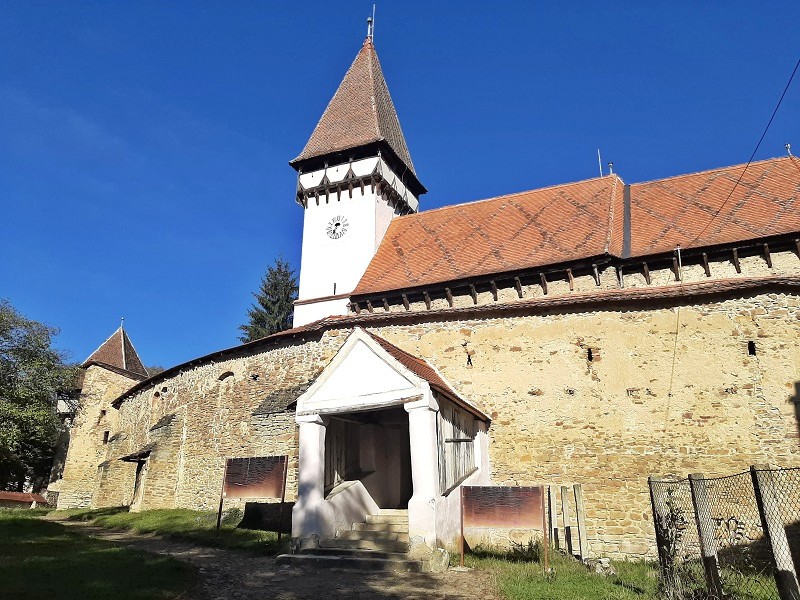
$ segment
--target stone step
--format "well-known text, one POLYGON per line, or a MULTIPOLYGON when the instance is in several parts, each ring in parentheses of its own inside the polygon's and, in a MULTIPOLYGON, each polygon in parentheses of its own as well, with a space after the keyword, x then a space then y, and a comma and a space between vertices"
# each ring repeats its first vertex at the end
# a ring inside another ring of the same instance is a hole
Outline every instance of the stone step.
POLYGON ((366 558, 335 555, 305 554, 286 554, 277 556, 276 563, 280 565, 289 565, 317 569, 332 568, 377 571, 395 571, 420 572, 424 570, 424 566, 422 562, 405 558, 366 558))
POLYGON ((367 523, 378 523, 397 524, 401 524, 408 525, 408 519, 407 515, 389 515, 377 514, 375 515, 369 515, 365 518, 367 523))
POLYGON ((375 540, 398 541, 408 543, 409 537, 408 532, 394 532, 367 530, 342 530, 337 532, 336 538, 348 540, 375 540))
POLYGON ((355 531, 372 531, 390 533, 408 533, 408 523, 399 524, 379 522, 367 522, 365 523, 354 523, 351 528, 355 531))
POLYGON ((299 554, 304 555, 308 554, 330 556, 338 556, 360 558, 404 559, 406 559, 405 544, 402 550, 394 552, 369 549, 330 547, 309 548, 300 550, 299 554))
POLYGON ((388 552, 397 552, 402 553, 407 552, 409 546, 407 542, 394 540, 376 539, 377 540, 365 539, 321 539, 320 546, 327 549, 341 549, 368 550, 388 552))
POLYGON ((401 516, 408 517, 408 509, 379 509, 377 515, 384 515, 401 516))

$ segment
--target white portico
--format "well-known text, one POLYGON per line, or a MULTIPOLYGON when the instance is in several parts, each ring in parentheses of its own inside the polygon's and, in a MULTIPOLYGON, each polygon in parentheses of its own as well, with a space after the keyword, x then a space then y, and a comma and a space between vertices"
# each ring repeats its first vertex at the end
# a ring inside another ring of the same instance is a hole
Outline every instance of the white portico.
POLYGON ((361 329, 356 329, 313 385, 298 399, 296 417, 299 428, 299 459, 298 498, 293 510, 292 535, 297 544, 307 547, 317 545, 321 539, 334 537, 336 531, 385 509, 407 508, 411 552, 423 555, 437 547, 451 547, 457 535, 459 523, 459 485, 489 483, 487 436, 488 417, 455 394, 451 386, 426 362, 361 329))

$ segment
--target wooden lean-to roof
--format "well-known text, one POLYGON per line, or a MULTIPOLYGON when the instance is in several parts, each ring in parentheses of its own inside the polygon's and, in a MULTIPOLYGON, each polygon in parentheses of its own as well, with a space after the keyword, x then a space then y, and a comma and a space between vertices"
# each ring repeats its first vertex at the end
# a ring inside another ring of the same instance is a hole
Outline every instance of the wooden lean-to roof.
POLYGON ((148 378, 148 373, 123 327, 119 327, 97 350, 84 361, 82 367, 87 367, 92 364, 96 364, 125 372, 122 374, 132 374, 135 379, 148 378))
POLYGON ((672 252, 677 246, 686 249, 737 243, 800 232, 800 161, 791 156, 752 163, 747 169, 740 165, 631 185, 613 175, 431 210, 394 219, 352 296, 356 297, 443 284, 454 281, 539 268, 602 257, 628 259, 672 252))

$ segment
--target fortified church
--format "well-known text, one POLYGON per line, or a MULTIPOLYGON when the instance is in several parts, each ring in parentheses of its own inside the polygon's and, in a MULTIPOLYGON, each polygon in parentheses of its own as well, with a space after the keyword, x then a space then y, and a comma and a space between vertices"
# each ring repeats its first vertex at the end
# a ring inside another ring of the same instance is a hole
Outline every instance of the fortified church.
POLYGON ((290 162, 298 174, 295 200, 304 214, 300 286, 292 330, 206 355, 149 377, 122 327, 85 361, 82 394, 61 479, 51 486, 59 508, 130 505, 131 510, 166 508, 217 509, 226 457, 290 456, 287 498, 293 502, 291 533, 296 545, 323 546, 341 530, 391 508, 408 520, 408 537, 394 542, 421 554, 456 545, 460 485, 582 484, 590 553, 615 557, 653 555, 647 475, 736 473, 755 463, 800 467, 797 409, 800 388, 800 162, 790 156, 641 183, 629 183, 617 174, 427 211, 419 209, 425 187, 418 178, 371 39, 367 38, 299 156, 290 162))

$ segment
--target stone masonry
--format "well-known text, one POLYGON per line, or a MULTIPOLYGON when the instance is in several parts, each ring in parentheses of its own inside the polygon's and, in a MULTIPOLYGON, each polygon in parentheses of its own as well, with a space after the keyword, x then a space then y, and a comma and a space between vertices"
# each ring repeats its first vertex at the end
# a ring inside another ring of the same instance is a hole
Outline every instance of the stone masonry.
MULTIPOLYGON (((410 323, 377 325, 370 330, 435 366, 461 394, 491 415, 490 460, 494 484, 583 484, 590 549, 595 556, 653 556, 653 541, 646 476, 704 472, 712 476, 745 470, 752 463, 800 466, 800 450, 795 405, 800 376, 800 299, 796 293, 761 291, 696 303, 673 300, 558 312, 539 310, 531 314, 504 318, 501 312, 475 319, 437 319, 428 311, 410 323)), ((243 347, 161 378, 156 377, 125 398, 101 426, 98 422, 99 404, 76 420, 78 443, 70 448, 60 507, 79 505, 111 506, 132 503, 136 464, 117 459, 150 448, 139 509, 183 507, 210 510, 217 507, 225 457, 289 454, 291 458, 287 498, 295 497, 297 445, 293 403, 332 358, 352 328, 339 327, 261 345, 243 347), (102 430, 115 420, 109 444, 102 444, 102 430)), ((105 401, 115 393, 103 372, 90 369, 85 386, 106 385, 105 401)))

